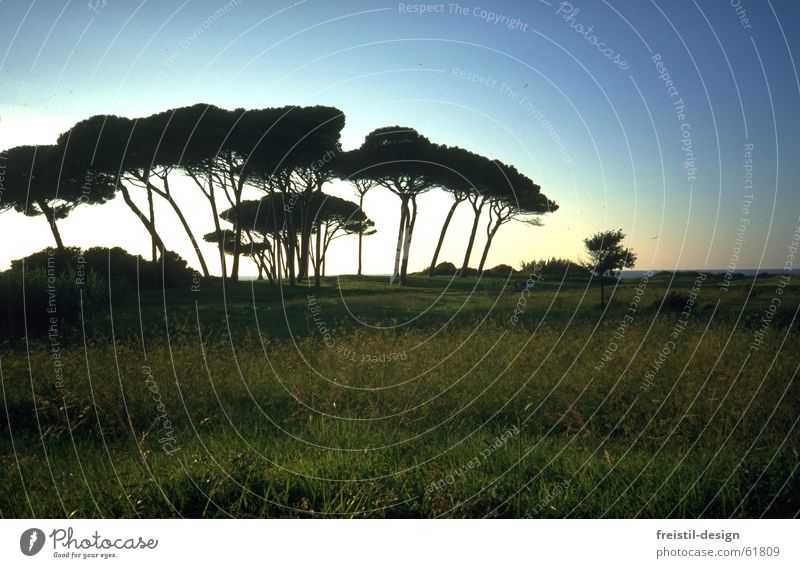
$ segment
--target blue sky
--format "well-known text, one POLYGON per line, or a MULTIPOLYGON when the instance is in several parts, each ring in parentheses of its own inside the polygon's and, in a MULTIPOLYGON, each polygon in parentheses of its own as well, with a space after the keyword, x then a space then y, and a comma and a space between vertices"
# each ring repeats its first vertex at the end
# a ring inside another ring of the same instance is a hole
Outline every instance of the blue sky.
MULTIPOLYGON (((457 145, 511 163, 535 180, 562 208, 537 228, 514 224, 500 229, 488 265, 552 256, 579 257, 582 238, 600 229, 623 228, 640 259, 637 268, 727 267, 743 216, 748 221, 739 267, 782 266, 800 210, 798 132, 800 90, 794 58, 798 53, 798 3, 789 1, 739 1, 667 1, 432 3, 433 12, 412 12, 411 3, 308 0, 294 3, 252 1, 131 2, 94 0, 73 2, 0 2, 0 149, 26 143, 50 143, 75 121, 96 114, 109 113, 134 117, 203 101, 229 108, 316 104, 335 105, 347 114, 343 146, 353 148, 374 128, 396 124, 412 126, 435 141, 457 145), (752 144, 753 205, 743 215, 745 145, 752 144), (659 56, 677 94, 672 97, 653 59, 659 56), (687 143, 691 144, 696 173, 691 180, 684 164, 687 143), (683 100, 683 117, 678 116, 676 100, 683 100)), ((80 207, 59 225, 69 245, 118 245, 142 254, 150 250, 145 231, 118 200, 99 207, 80 207)), ((364 242, 367 272, 387 273, 398 220, 398 200, 386 191, 368 195, 364 209, 377 223, 378 233, 364 242)), ((0 213, 0 265, 52 244, 44 219, 0 213)), ((410 266, 413 271, 427 265, 449 200, 433 192, 422 199, 410 266)), ((460 263, 469 219, 466 207, 460 209, 441 258, 460 263)), ((161 208, 158 222, 168 245, 193 262, 191 250, 168 208, 161 208)), ((212 227, 206 205, 193 195, 190 186, 177 184, 196 232, 212 227)), ((354 272, 354 240, 337 241, 329 266, 333 272, 354 272)), ((353 193, 346 184, 333 184, 329 191, 345 197, 353 193)))

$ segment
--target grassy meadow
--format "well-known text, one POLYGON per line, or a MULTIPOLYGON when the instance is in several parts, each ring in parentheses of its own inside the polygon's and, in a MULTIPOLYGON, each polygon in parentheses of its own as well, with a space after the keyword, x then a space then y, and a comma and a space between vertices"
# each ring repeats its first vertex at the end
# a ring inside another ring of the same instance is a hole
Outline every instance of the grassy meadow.
POLYGON ((793 517, 800 509, 798 417, 800 413, 797 282, 779 287, 779 276, 736 280, 724 291, 717 276, 708 276, 693 298, 694 274, 621 280, 605 310, 598 305, 599 290, 583 281, 544 277, 525 295, 501 278, 412 277, 407 287, 390 286, 384 277, 327 278, 321 288, 278 289, 261 282, 202 282, 197 288, 113 295, 99 316, 60 331, 58 338, 9 338, 0 348, 0 513, 4 517, 585 517, 793 517))

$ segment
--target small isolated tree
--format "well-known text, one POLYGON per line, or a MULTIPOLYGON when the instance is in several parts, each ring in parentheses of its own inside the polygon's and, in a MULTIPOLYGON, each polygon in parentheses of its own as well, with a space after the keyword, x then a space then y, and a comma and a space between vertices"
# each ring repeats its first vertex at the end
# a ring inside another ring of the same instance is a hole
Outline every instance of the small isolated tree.
POLYGON ((632 250, 624 247, 622 242, 625 238, 624 232, 620 229, 618 230, 600 231, 583 240, 589 259, 582 263, 589 270, 592 275, 599 278, 601 291, 601 306, 605 306, 604 285, 605 276, 614 276, 624 268, 630 268, 635 265, 636 255, 632 250))

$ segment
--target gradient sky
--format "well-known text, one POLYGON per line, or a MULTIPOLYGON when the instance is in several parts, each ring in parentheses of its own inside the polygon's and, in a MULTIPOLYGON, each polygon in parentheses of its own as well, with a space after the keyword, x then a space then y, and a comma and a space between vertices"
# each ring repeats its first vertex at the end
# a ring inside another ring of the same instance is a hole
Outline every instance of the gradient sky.
MULTIPOLYGON (((371 129, 396 124, 413 127, 436 142, 452 144, 516 165, 562 206, 536 229, 516 222, 500 230, 487 266, 553 256, 580 257, 583 238, 599 229, 622 228, 639 256, 638 269, 726 267, 733 253, 741 217, 749 221, 738 267, 782 267, 800 210, 800 87, 794 57, 798 52, 800 2, 772 1, 736 0, 571 2, 535 1, 427 4, 441 11, 409 14, 410 3, 375 1, 232 1, 147 2, 114 0, 25 2, 0 0, 0 148, 51 142, 80 118, 106 113, 135 117, 203 101, 227 108, 325 104, 345 112, 344 149, 356 148, 371 129), (752 143, 753 205, 744 215, 744 145, 752 143), (693 181, 684 166, 683 131, 688 131, 697 171, 693 181), (658 53, 678 93, 671 97, 653 59, 658 53), (595 36, 628 65, 616 64, 585 36, 595 36), (686 117, 679 117, 673 102, 682 98, 686 117)), ((143 228, 119 198, 102 206, 78 208, 59 225, 66 244, 119 246, 147 256, 150 242, 143 228)), ((372 273, 390 273, 400 202, 384 189, 369 193, 364 210, 377 224, 378 234, 365 239, 365 270, 372 273)), ((12 260, 53 244, 44 218, 0 213, 0 269, 12 260)), ((422 198, 409 269, 419 270, 428 264, 450 199, 436 191, 422 198)), ((170 208, 161 204, 156 221, 167 245, 196 266, 196 259, 170 208)), ((188 184, 174 183, 196 234, 213 229, 208 207, 188 184)), ((460 208, 440 258, 460 264, 470 220, 466 205, 460 208)), ((328 263, 329 273, 355 272, 355 238, 336 240, 328 263)), ((352 199, 350 186, 337 182, 327 190, 352 199)), ((206 245, 208 261, 214 259, 213 245, 206 245)), ((479 260, 481 241, 471 263, 479 260)))

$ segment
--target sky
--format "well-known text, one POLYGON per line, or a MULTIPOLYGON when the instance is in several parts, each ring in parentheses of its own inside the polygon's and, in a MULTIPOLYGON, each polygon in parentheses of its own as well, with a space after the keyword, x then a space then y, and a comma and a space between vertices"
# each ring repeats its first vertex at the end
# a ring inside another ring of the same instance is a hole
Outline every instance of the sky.
MULTIPOLYGON (((540 228, 513 221, 499 230, 486 266, 551 257, 582 258, 582 240, 596 231, 621 228, 638 256, 637 269, 783 267, 800 213, 800 85, 797 68, 800 5, 793 0, 591 1, 560 2, 539 0, 417 4, 385 1, 162 1, 82 0, 73 2, 0 0, 0 150, 23 144, 49 144, 77 121, 99 113, 138 117, 203 101, 230 109, 319 104, 337 107, 346 114, 343 149, 356 148, 373 129, 393 125, 410 126, 435 142, 455 145, 512 164, 535 181, 561 209, 542 217, 540 228)), ((65 244, 73 246, 118 246, 147 257, 150 249, 148 234, 119 197, 101 206, 80 206, 58 224, 65 244)), ((365 273, 391 273, 400 200, 384 189, 369 192, 363 208, 379 230, 364 241, 365 273)), ((54 244, 45 220, 11 211, 0 213, 0 266, 54 244)), ((421 198, 408 270, 427 267, 451 198, 434 190, 421 198)), ((196 235, 214 228, 208 205, 185 179, 171 183, 196 235)), ((157 226, 167 246, 198 267, 196 257, 170 206, 157 204, 157 226)), ((458 209, 439 259, 461 264, 472 218, 466 203, 458 209)), ((356 272, 356 238, 335 240, 327 260, 328 273, 356 272)), ((325 191, 356 200, 352 186, 335 181, 325 191)), ((481 229, 471 265, 477 265, 485 236, 481 229)), ((204 244, 206 259, 214 259, 214 245, 204 244)), ((255 266, 248 263, 242 272, 255 275, 255 266)))

